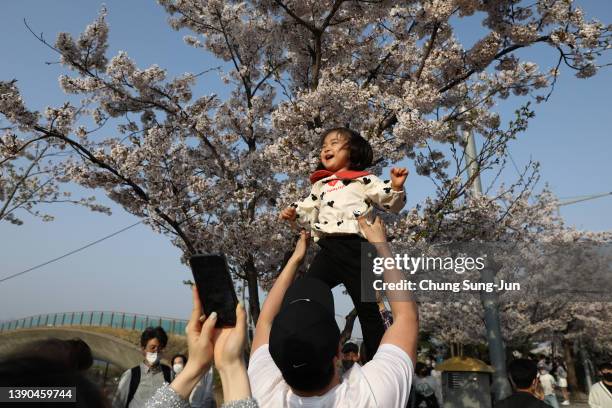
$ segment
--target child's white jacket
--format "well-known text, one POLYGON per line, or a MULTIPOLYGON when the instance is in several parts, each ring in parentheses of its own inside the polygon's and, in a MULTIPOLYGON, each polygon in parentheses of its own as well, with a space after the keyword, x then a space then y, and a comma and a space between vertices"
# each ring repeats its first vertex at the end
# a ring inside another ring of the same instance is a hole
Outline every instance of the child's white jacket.
POLYGON ((297 216, 296 220, 301 226, 311 229, 315 240, 327 234, 357 234, 364 236, 358 225, 357 218, 362 215, 368 216, 375 206, 382 210, 399 213, 406 203, 406 195, 404 190, 398 191, 392 189, 390 180, 383 180, 364 171, 346 171, 335 173, 320 171, 314 173, 311 177, 311 181, 317 180, 313 183, 309 197, 292 205, 296 210, 297 216), (327 175, 319 179, 312 177, 318 173, 327 175))

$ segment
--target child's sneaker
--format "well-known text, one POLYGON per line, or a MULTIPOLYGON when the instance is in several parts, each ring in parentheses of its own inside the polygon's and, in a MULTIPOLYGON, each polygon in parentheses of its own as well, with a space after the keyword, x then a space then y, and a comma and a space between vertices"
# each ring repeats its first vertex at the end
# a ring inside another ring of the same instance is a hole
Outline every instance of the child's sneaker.
POLYGON ((564 401, 560 404, 566 406, 571 404, 570 403, 568 400, 567 400, 564 401))

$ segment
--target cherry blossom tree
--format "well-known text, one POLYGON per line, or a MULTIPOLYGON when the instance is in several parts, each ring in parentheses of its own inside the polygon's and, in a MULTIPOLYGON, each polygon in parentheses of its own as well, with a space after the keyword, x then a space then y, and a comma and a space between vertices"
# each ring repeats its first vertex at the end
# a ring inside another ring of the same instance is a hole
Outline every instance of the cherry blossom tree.
MULTIPOLYGON (((566 226, 558 214, 558 200, 547 190, 533 198, 527 189, 517 194, 505 193, 499 197, 468 196, 465 203, 456 203, 453 214, 445 217, 442 221, 429 222, 415 212, 412 217, 407 217, 395 226, 394 237, 410 238, 415 242, 426 240, 431 244, 441 243, 482 242, 484 248, 492 244, 513 247, 511 251, 496 260, 502 267, 498 270, 497 277, 512 282, 513 273, 521 268, 522 291, 501 293, 498 303, 504 340, 508 347, 521 349, 534 343, 556 339, 564 346, 567 363, 572 373, 570 383, 578 389, 570 351, 577 340, 598 353, 608 355, 612 353, 606 334, 609 329, 609 314, 606 297, 610 291, 609 279, 611 260, 612 232, 596 232, 582 231, 566 226), (589 296, 575 290, 584 289, 601 293, 589 296)), ((447 302, 422 302, 419 306, 422 328, 443 342, 473 345, 486 344, 482 302, 477 298, 449 298, 447 302)))
MULTIPOLYGON (((69 179, 66 175, 62 157, 66 153, 43 140, 36 138, 25 140, 18 136, 13 127, 3 129, 3 134, 0 140, 0 222, 4 221, 19 225, 23 224, 23 219, 20 213, 26 213, 40 218, 44 221, 52 221, 54 217, 41 210, 41 205, 57 203, 70 203, 84 206, 96 211, 111 214, 109 209, 96 203, 94 197, 74 199, 70 191, 61 187, 69 179)), ((5 103, 17 104, 10 109, 24 114, 23 119, 30 123, 34 123, 37 119, 37 113, 27 112, 19 97, 13 98, 18 92, 14 81, 0 84, 0 106, 5 103)))
MULTIPOLYGON (((388 164, 407 158, 415 160, 419 174, 433 179, 436 191, 429 200, 400 218, 400 226, 420 217, 429 226, 420 230, 422 234, 439 234, 444 220, 458 213, 457 202, 476 213, 480 201, 466 199, 472 181, 464 176, 462 131, 478 132, 485 141, 477 160, 481 171, 497 169, 508 142, 524 129, 533 113, 527 102, 547 100, 563 66, 575 71, 579 78, 591 77, 604 64, 597 59, 609 46, 610 28, 597 21, 586 21, 582 11, 569 0, 537 0, 533 2, 461 0, 366 1, 330 0, 319 1, 273 0, 241 1, 159 0, 169 15, 170 27, 192 31, 185 39, 187 44, 211 53, 231 67, 220 74, 232 93, 224 100, 215 95, 192 95, 196 80, 209 80, 210 72, 170 77, 159 65, 141 68, 124 52, 108 57, 106 10, 77 38, 61 32, 52 46, 68 72, 58 79, 64 92, 82 97, 78 107, 68 103, 39 115, 26 108, 14 83, 2 82, 1 112, 21 146, 40 139, 55 149, 69 149, 74 153, 63 161, 65 177, 85 188, 100 188, 129 213, 143 218, 156 231, 167 234, 186 256, 199 251, 223 251, 229 256, 236 277, 248 283, 251 315, 256 319, 259 311, 258 285, 268 286, 284 253, 290 245, 291 231, 275 219, 279 208, 306 193, 306 176, 316 164, 318 136, 327 126, 348 125, 366 136, 376 151, 375 173, 388 164), (538 45, 552 47, 559 56, 542 70, 533 62, 522 60, 519 50, 538 45), (472 46, 460 44, 453 31, 469 17, 483 25, 481 38, 472 46), (512 95, 525 101, 506 128, 494 108, 496 101, 512 95)), ((516 190, 508 190, 501 195, 528 189, 532 181, 534 167, 530 165, 516 190)))

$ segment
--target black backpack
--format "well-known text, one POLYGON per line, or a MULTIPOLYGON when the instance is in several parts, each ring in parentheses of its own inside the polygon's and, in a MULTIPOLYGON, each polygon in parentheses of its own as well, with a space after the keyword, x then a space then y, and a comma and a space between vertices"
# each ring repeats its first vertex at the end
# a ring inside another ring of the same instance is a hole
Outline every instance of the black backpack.
MULTIPOLYGON (((127 396, 126 408, 128 408, 130 403, 132 400, 135 394, 140 382, 140 378, 141 374, 140 365, 131 368, 131 376, 128 397, 127 396)), ((160 364, 164 378, 167 383, 171 383, 171 371, 170 367, 163 364, 160 364)))
POLYGON ((421 383, 413 387, 415 391, 414 398, 415 396, 415 408, 440 408, 437 400, 433 389, 429 384, 425 383, 421 383))

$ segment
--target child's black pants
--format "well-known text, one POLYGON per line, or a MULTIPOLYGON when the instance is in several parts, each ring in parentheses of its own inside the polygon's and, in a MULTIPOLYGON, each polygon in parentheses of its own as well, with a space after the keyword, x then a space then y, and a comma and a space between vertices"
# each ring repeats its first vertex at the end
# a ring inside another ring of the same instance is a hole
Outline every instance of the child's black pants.
POLYGON ((330 236, 322 238, 318 241, 320 249, 311 264, 306 276, 319 279, 326 283, 331 289, 341 283, 344 285, 354 304, 360 321, 368 360, 372 358, 379 345, 385 330, 381 316, 376 302, 361 302, 361 249, 362 243, 367 243, 366 240, 357 235, 344 235, 342 236, 330 236))

